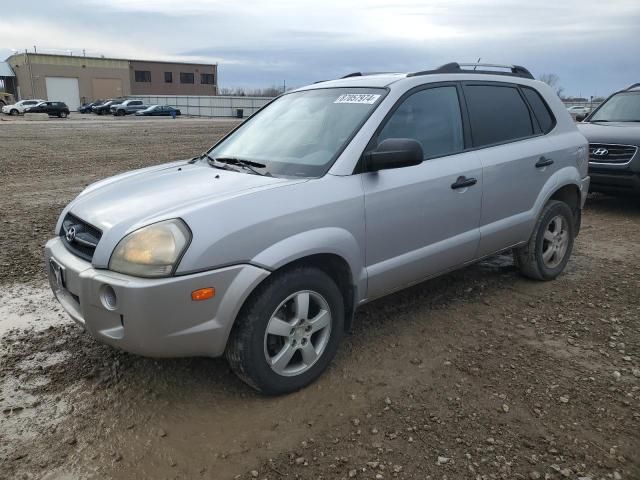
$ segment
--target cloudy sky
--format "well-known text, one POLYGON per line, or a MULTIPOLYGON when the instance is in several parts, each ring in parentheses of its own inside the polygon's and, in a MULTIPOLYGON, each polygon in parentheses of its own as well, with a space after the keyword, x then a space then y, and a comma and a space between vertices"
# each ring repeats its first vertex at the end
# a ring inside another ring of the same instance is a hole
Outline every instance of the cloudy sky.
POLYGON ((298 86, 356 71, 408 71, 434 67, 450 61, 473 61, 481 57, 483 62, 519 64, 526 66, 537 76, 544 73, 556 73, 567 95, 602 95, 640 80, 640 0, 634 0, 397 0, 234 0, 23 0, 19 2, 3 2, 0 29, 0 58, 37 46, 38 51, 57 53, 72 52, 131 58, 218 62, 221 87, 265 87, 276 85, 298 86))

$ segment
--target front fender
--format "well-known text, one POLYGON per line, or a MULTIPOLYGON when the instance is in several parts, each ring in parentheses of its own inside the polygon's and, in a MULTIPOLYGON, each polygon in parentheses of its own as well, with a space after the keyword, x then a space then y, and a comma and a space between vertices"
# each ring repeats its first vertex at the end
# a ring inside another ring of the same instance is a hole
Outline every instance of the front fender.
POLYGON ((335 227, 324 227, 303 232, 284 239, 272 245, 259 253, 251 260, 251 264, 270 270, 276 270, 290 263, 312 255, 321 254, 334 254, 344 259, 350 267, 353 277, 353 283, 357 289, 359 301, 366 292, 366 271, 364 267, 363 251, 355 237, 347 230, 335 227))

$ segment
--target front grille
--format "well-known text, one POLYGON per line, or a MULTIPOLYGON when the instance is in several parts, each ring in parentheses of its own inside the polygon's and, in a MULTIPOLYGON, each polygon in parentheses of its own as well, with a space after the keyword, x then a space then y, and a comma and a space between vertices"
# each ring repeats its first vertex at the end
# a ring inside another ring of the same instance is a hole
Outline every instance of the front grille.
POLYGON ((65 217, 62 223, 60 234, 62 240, 67 249, 76 255, 88 261, 92 260, 95 249, 103 233, 98 229, 69 213, 65 217))
POLYGON ((627 163, 633 158, 637 151, 638 147, 630 145, 604 144, 599 143, 593 143, 589 145, 589 162, 620 164, 627 163))

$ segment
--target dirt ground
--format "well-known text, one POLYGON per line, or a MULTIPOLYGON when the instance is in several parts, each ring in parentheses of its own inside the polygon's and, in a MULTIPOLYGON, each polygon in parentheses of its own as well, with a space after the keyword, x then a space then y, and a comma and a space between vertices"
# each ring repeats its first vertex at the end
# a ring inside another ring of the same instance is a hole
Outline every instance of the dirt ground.
POLYGON ((278 398, 261 397, 235 378, 222 359, 153 360, 133 356, 99 344, 72 323, 53 300, 43 279, 42 246, 51 235, 58 212, 89 182, 126 170, 199 154, 234 123, 194 119, 157 119, 0 120, 0 390, 0 478, 95 479, 234 479, 552 479, 640 479, 640 200, 590 196, 581 232, 566 273, 551 283, 532 282, 517 275, 509 256, 500 256, 369 304, 358 312, 352 336, 347 336, 335 361, 318 382, 301 392, 278 398))

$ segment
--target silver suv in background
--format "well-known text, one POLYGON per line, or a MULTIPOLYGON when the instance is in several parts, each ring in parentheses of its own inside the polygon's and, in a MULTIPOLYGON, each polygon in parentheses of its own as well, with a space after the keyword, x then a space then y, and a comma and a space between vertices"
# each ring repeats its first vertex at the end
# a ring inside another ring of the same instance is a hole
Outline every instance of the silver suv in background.
POLYGON ((142 100, 126 100, 121 103, 117 104, 117 103, 110 106, 110 110, 113 115, 118 116, 123 116, 131 114, 135 114, 137 112, 148 108, 150 106, 143 104, 142 100))
POLYGON ((201 157, 125 173, 90 185, 63 210, 57 224, 57 236, 47 243, 45 252, 51 287, 66 311, 98 340, 136 354, 159 357, 225 355, 232 369, 248 384, 269 395, 290 392, 309 384, 328 367, 359 306, 382 296, 511 248, 522 274, 538 280, 552 280, 562 272, 569 259, 589 184, 587 173, 587 144, 556 94, 522 67, 470 66, 453 63, 429 71, 369 75, 357 73, 284 93, 223 138, 201 157))

